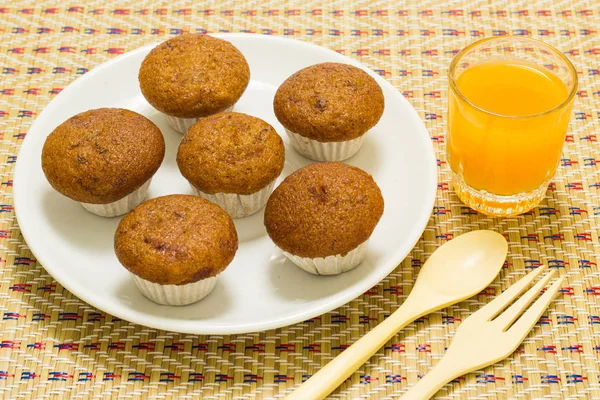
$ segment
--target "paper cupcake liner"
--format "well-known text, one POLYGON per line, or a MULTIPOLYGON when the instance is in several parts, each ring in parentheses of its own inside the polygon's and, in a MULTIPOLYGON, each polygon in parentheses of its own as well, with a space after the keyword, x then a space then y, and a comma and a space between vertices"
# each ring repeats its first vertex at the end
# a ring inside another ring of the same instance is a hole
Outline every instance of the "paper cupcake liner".
POLYGON ((283 250, 284 255, 302 269, 310 273, 317 275, 337 275, 351 270, 363 262, 365 258, 368 245, 368 240, 367 240, 351 251, 344 256, 340 255, 330 256, 323 258, 309 258, 296 256, 284 251, 283 250))
POLYGON ((317 161, 342 161, 351 157, 356 154, 363 144, 367 134, 351 140, 339 142, 321 142, 302 136, 285 128, 286 132, 294 149, 307 158, 317 161))
POLYGON ((86 210, 94 214, 104 217, 113 217, 122 215, 127 213, 143 202, 147 194, 151 179, 149 179, 139 188, 130 194, 121 199, 111 203, 103 204, 80 203, 86 210))
POLYGON ((248 195, 243 195, 231 193, 220 193, 210 194, 200 191, 192 185, 191 186, 194 193, 218 205, 222 208, 234 219, 246 217, 255 213, 265 206, 269 196, 273 190, 276 181, 274 180, 262 189, 255 193, 248 195))
MULTIPOLYGON (((167 121, 172 128, 181 133, 185 134, 190 127, 202 118, 181 118, 168 115, 165 114, 167 121)), ((228 112, 232 111, 234 106, 232 106, 222 111, 223 112, 228 112)))
POLYGON ((133 274, 132 275, 137 286, 144 296, 156 303, 164 305, 182 306, 197 302, 208 295, 214 288, 216 284, 218 275, 213 277, 208 278, 192 283, 181 285, 163 285, 145 280, 133 274))

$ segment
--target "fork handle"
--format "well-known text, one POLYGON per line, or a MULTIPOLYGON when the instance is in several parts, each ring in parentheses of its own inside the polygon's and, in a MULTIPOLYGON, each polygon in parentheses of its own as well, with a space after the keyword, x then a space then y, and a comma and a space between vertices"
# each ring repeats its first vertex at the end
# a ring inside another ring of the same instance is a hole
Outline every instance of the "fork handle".
POLYGON ((390 316, 331 361, 299 387, 285 398, 285 400, 319 400, 324 398, 336 388, 362 365, 401 329, 408 324, 429 311, 422 305, 415 306, 408 300, 390 316))
POLYGON ((440 361, 422 378, 401 397, 400 400, 426 400, 431 398, 446 384, 456 378, 469 372, 474 369, 462 364, 460 354, 453 355, 450 347, 440 361))

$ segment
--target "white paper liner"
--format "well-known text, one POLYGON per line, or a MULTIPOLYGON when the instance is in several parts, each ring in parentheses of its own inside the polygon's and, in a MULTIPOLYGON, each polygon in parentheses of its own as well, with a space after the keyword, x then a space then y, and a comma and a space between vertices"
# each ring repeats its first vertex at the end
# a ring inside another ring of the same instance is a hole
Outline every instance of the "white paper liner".
POLYGON ((127 213, 143 202, 146 197, 151 180, 150 178, 139 188, 130 194, 121 199, 111 203, 106 204, 102 204, 80 203, 87 211, 103 217, 113 217, 122 215, 127 213))
POLYGON ((137 286, 144 296, 156 303, 163 305, 181 306, 191 304, 196 302, 207 296, 214 288, 216 284, 218 276, 208 278, 192 283, 181 285, 163 285, 145 280, 131 273, 137 286))
POLYGON ((364 258, 365 258, 368 245, 368 240, 367 240, 351 251, 344 256, 340 255, 330 256, 323 258, 309 258, 296 256, 284 251, 283 250, 284 255, 302 269, 310 273, 317 275, 336 275, 351 270, 363 262, 364 258))
POLYGON ((367 134, 351 140, 339 142, 321 142, 302 136, 285 128, 286 132, 294 149, 307 158, 317 161, 342 161, 351 157, 356 154, 363 144, 367 134))
MULTIPOLYGON (((165 114, 167 121, 172 128, 181 133, 185 134, 190 127, 202 118, 181 118, 172 116, 165 114)), ((223 112, 228 112, 232 111, 234 106, 232 106, 222 111, 223 112)))
POLYGON ((255 193, 248 195, 241 195, 233 193, 221 193, 209 194, 199 190, 190 184, 194 193, 218 205, 222 208, 234 219, 246 217, 255 213, 264 207, 275 185, 275 180, 274 180, 262 189, 255 193))

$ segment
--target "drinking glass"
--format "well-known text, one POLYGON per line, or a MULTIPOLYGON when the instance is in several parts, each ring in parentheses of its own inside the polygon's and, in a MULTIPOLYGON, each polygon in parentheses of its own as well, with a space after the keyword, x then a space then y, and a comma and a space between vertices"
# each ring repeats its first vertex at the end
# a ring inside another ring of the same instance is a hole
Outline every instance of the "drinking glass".
POLYGON ((471 44, 456 55, 449 68, 449 93, 447 157, 452 170, 452 179, 455 192, 466 205, 484 214, 494 216, 508 216, 523 213, 535 207, 543 198, 549 183, 558 167, 577 88, 577 73, 571 62, 554 47, 535 39, 519 37, 486 38, 471 44))

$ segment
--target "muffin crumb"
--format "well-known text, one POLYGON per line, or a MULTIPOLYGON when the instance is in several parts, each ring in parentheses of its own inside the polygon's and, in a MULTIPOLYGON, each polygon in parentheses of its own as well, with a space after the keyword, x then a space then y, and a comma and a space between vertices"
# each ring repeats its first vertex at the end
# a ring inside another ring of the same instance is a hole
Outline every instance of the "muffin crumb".
POLYGON ((47 137, 42 150, 42 169, 51 186, 60 193, 76 201, 93 204, 108 204, 121 199, 138 189, 155 174, 163 160, 165 151, 164 139, 160 130, 153 122, 141 115, 129 110, 117 108, 101 108, 87 111, 71 117, 60 125, 47 137))
POLYGON ((250 80, 250 71, 247 61, 239 50, 228 41, 202 34, 183 34, 170 39, 151 50, 142 63, 138 76, 142 94, 153 107, 168 115, 181 118, 197 118, 221 112, 233 105, 243 94, 250 80))
POLYGON ((288 176, 274 191, 267 203, 264 220, 267 232, 278 247, 295 256, 315 258, 346 254, 357 247, 369 238, 382 215, 384 207, 383 197, 379 188, 371 176, 359 168, 336 162, 325 162, 308 165, 288 176))
POLYGON ((378 122, 384 112, 384 98, 382 90, 374 78, 359 68, 350 65, 338 63, 322 63, 305 68, 292 75, 278 88, 274 100, 274 110, 278 119, 285 128, 302 136, 322 142, 337 142, 351 140, 363 135, 378 122))
POLYGON ((216 114, 202 119, 192 126, 182 140, 177 155, 177 164, 183 176, 197 189, 208 194, 221 193, 232 193, 244 195, 252 194, 265 187, 280 175, 284 166, 285 150, 283 142, 273 127, 261 119, 242 113, 229 112, 216 114))
POLYGON ((219 275, 231 262, 238 248, 238 238, 232 219, 226 212, 216 205, 200 197, 187 195, 168 195, 150 200, 138 206, 122 219, 116 231, 114 241, 116 255, 123 266, 137 276, 148 281, 165 285, 183 285, 219 275))

